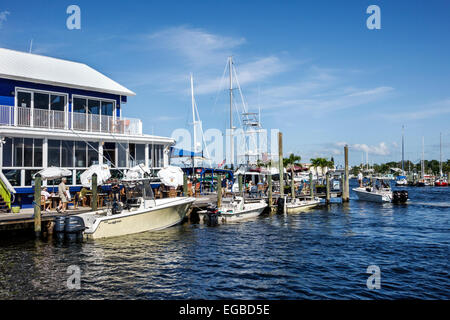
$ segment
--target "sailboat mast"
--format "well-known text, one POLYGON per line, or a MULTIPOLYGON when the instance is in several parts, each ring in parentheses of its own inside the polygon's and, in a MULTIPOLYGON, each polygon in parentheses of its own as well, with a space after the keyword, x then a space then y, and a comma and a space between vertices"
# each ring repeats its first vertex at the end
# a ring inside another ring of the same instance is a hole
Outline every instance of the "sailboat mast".
POLYGON ((422 158, 421 169, 422 177, 423 179, 425 174, 424 161, 424 137, 422 137, 422 158))
POLYGON ((442 170, 442 133, 440 133, 440 177, 444 176, 443 175, 442 170))
POLYGON ((402 173, 404 176, 404 126, 402 126, 402 165, 401 163, 402 169, 402 173))
POLYGON ((229 65, 230 95, 230 155, 231 159, 230 166, 231 164, 231 169, 233 169, 234 159, 234 155, 233 136, 233 124, 232 111, 233 91, 232 68, 232 58, 230 55, 229 60, 229 65))
POLYGON ((191 92, 192 113, 193 121, 193 150, 194 154, 193 163, 193 167, 195 167, 195 154, 197 151, 197 145, 196 128, 195 109, 194 89, 193 86, 193 76, 191 72, 190 76, 191 92))

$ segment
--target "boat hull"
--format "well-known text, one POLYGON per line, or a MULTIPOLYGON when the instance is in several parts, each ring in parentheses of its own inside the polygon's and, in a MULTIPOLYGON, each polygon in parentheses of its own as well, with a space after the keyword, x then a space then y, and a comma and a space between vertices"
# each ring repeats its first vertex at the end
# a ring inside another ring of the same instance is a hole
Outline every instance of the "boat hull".
MULTIPOLYGON (((262 204, 258 206, 254 206, 253 208, 235 213, 226 213, 228 212, 218 214, 218 223, 225 223, 238 221, 256 217, 262 214, 265 209, 267 206, 267 204, 262 204)), ((207 220, 207 214, 209 214, 205 211, 200 211, 199 214, 200 222, 205 223, 207 220)))
POLYGON ((320 205, 320 201, 318 202, 316 202, 308 204, 302 204, 298 205, 294 204, 287 204, 286 207, 286 212, 289 214, 291 214, 303 212, 318 206, 320 205))
POLYGON ((170 204, 169 206, 157 207, 133 211, 103 218, 101 218, 98 224, 92 232, 85 232, 84 234, 86 239, 96 239, 114 237, 150 231, 155 231, 164 229, 180 223, 184 219, 194 200, 190 201, 178 201, 179 203, 170 204))

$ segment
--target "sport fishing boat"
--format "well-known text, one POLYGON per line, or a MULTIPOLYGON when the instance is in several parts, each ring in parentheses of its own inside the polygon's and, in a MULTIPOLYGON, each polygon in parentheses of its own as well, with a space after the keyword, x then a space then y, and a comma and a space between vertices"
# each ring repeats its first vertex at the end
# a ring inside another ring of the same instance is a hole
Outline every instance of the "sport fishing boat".
POLYGON ((126 199, 124 203, 120 202, 115 202, 105 209, 85 213, 73 216, 71 218, 77 217, 81 218, 80 224, 84 225, 83 237, 89 239, 93 239, 113 237, 149 231, 154 231, 164 229, 176 225, 182 221, 196 198, 186 197, 155 199, 150 184, 150 178, 142 178, 144 179, 122 180, 126 190, 126 199))
POLYGON ((244 201, 244 198, 240 196, 235 196, 228 202, 224 202, 219 208, 213 207, 209 207, 205 210, 200 211, 198 212, 199 216, 201 222, 209 224, 224 223, 242 220, 259 216, 265 209, 268 205, 263 199, 257 200, 248 200, 244 201))
POLYGON ((385 183, 381 180, 376 180, 369 186, 365 186, 351 189, 356 193, 359 200, 382 203, 386 202, 401 203, 406 203, 408 199, 408 192, 404 190, 400 191, 392 191, 389 185, 385 183))
POLYGON ((440 178, 435 181, 435 186, 448 186, 448 181, 443 177, 440 178))
POLYGON ((321 202, 319 198, 317 198, 310 200, 302 200, 298 198, 296 198, 286 202, 286 213, 290 214, 293 213, 297 213, 301 212, 306 211, 309 209, 319 206, 321 202))

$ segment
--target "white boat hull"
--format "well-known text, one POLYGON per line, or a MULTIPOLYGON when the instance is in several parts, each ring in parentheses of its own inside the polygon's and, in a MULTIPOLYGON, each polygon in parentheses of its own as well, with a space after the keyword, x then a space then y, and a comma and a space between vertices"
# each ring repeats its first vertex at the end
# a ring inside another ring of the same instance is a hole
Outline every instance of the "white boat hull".
MULTIPOLYGON (((262 214, 265 209, 268 205, 263 201, 255 203, 244 204, 244 208, 241 210, 228 210, 225 208, 219 209, 218 222, 220 223, 224 223, 238 221, 256 217, 262 214)), ((206 220, 205 218, 207 215, 207 211, 203 210, 198 212, 200 220, 203 224, 206 220)))
POLYGON ((392 192, 388 191, 374 192, 370 192, 368 191, 364 188, 356 188, 352 189, 356 194, 359 200, 382 203, 385 202, 391 202, 392 200, 392 192))
POLYGON ((289 214, 298 213, 303 212, 318 206, 320 205, 320 200, 315 200, 311 201, 304 201, 293 203, 287 203, 286 206, 286 212, 289 214))
POLYGON ((93 213, 88 213, 79 215, 85 220, 85 224, 90 227, 84 233, 85 238, 90 239, 94 239, 114 237, 150 231, 154 231, 164 229, 170 227, 179 223, 183 220, 195 199, 193 198, 169 198, 165 199, 158 199, 156 207, 142 208, 132 211, 125 211, 119 214, 108 216, 103 216, 93 213))

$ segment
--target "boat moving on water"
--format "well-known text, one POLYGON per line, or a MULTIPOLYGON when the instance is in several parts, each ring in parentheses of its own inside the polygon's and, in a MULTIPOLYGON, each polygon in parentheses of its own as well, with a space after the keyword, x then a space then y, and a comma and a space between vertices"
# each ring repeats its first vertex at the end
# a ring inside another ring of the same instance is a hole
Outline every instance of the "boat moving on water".
POLYGON ((389 185, 385 183, 381 180, 375 180, 372 185, 355 188, 352 189, 356 194, 359 200, 383 203, 383 202, 402 203, 406 203, 408 199, 408 193, 406 190, 398 191, 392 191, 389 185))
POLYGON ((198 212, 199 216, 201 222, 209 224, 224 223, 242 220, 250 218, 259 216, 264 210, 268 205, 264 200, 248 200, 244 201, 244 198, 240 196, 234 196, 230 202, 224 202, 219 208, 213 207, 198 212))

